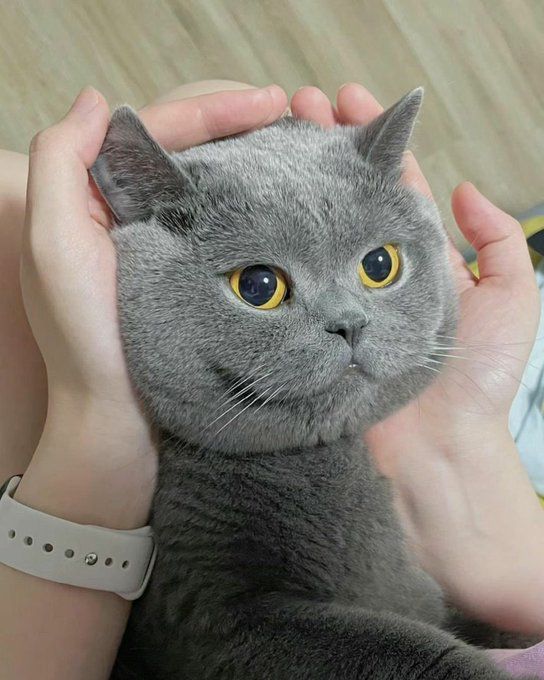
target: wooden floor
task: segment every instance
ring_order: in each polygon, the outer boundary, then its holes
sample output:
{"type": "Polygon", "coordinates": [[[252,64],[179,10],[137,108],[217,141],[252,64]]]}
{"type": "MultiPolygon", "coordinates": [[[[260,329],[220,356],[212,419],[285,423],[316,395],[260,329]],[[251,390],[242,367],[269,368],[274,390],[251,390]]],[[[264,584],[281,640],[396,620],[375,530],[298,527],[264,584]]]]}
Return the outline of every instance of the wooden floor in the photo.
{"type": "Polygon", "coordinates": [[[24,151],[33,133],[61,116],[79,89],[89,82],[106,94],[111,104],[126,102],[138,106],[180,83],[209,78],[227,78],[257,84],[280,83],[290,95],[302,84],[316,84],[332,97],[340,84],[352,80],[363,82],[387,105],[417,84],[426,86],[426,102],[416,138],[417,150],[443,212],[449,223],[449,195],[455,183],[469,178],[504,208],[516,213],[544,200],[544,0],[0,0],[0,147],[24,151]]]}

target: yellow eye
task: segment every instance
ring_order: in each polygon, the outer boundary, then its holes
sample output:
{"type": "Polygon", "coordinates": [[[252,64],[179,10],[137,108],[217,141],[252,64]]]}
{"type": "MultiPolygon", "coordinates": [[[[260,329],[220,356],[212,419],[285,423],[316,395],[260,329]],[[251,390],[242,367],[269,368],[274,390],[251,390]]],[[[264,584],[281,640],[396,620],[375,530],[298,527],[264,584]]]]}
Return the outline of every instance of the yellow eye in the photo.
{"type": "Polygon", "coordinates": [[[382,288],[392,283],[398,276],[401,266],[400,257],[397,248],[391,244],[390,243],[371,251],[362,260],[358,267],[358,272],[362,282],[366,286],[372,288],[382,288]]]}
{"type": "Polygon", "coordinates": [[[288,292],[287,284],[283,273],[277,269],[264,265],[255,265],[236,270],[230,275],[229,282],[236,295],[242,300],[252,306],[263,310],[276,308],[282,303],[288,292]]]}

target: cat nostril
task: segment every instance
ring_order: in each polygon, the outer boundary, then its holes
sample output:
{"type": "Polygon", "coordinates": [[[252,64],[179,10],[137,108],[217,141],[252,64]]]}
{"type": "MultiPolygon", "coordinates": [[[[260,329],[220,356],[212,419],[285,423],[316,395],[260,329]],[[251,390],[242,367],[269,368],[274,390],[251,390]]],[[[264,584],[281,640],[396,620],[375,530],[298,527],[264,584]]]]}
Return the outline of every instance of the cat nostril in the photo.
{"type": "Polygon", "coordinates": [[[347,343],[348,345],[352,346],[354,342],[354,333],[352,329],[339,324],[335,324],[330,326],[325,329],[328,333],[341,336],[347,343]]]}
{"type": "Polygon", "coordinates": [[[352,321],[343,321],[330,323],[325,326],[325,329],[328,333],[341,335],[344,339],[363,328],[368,324],[368,320],[365,316],[352,321]]]}

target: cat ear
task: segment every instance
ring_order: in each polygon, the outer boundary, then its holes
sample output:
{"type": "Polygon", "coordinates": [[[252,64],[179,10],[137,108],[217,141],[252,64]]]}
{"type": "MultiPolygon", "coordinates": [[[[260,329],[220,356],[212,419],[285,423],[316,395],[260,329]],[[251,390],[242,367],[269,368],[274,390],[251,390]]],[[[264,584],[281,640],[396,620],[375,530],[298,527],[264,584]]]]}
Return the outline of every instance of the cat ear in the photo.
{"type": "Polygon", "coordinates": [[[397,176],[401,175],[403,154],[407,147],[423,97],[423,88],[419,87],[409,93],[362,130],[357,141],[358,148],[368,162],[385,174],[397,176]]]}
{"type": "Polygon", "coordinates": [[[192,184],[190,179],[177,167],[172,159],[151,137],[133,109],[128,106],[122,106],[113,113],[103,146],[91,170],[91,174],[101,193],[111,209],[118,224],[124,224],[149,218],[160,204],[172,202],[179,198],[186,188],[192,184]]]}

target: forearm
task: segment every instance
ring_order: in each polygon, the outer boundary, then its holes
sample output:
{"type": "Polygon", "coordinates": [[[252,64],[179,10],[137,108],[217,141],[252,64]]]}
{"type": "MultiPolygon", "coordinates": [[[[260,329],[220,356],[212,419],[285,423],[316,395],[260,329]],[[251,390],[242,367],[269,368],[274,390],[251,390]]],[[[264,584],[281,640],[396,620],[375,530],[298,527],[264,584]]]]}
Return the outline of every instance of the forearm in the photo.
{"type": "Polygon", "coordinates": [[[516,629],[527,633],[544,635],[544,514],[521,463],[514,442],[505,426],[484,427],[476,433],[461,425],[432,438],[417,433],[410,442],[404,444],[407,449],[399,461],[395,474],[398,506],[411,542],[422,566],[439,581],[453,601],[468,613],[501,627],[516,629]]]}
{"type": "MultiPolygon", "coordinates": [[[[17,501],[40,510],[75,522],[93,524],[116,529],[130,529],[146,524],[153,491],[156,458],[145,435],[135,431],[122,416],[84,403],[72,403],[76,417],[62,405],[60,412],[51,411],[36,453],[15,494],[17,501]],[[115,437],[107,435],[111,418],[116,420],[115,437]]],[[[130,610],[130,603],[115,594],[63,585],[37,578],[0,565],[0,655],[4,675],[25,680],[38,676],[44,680],[104,680],[109,677],[130,610]]]]}

